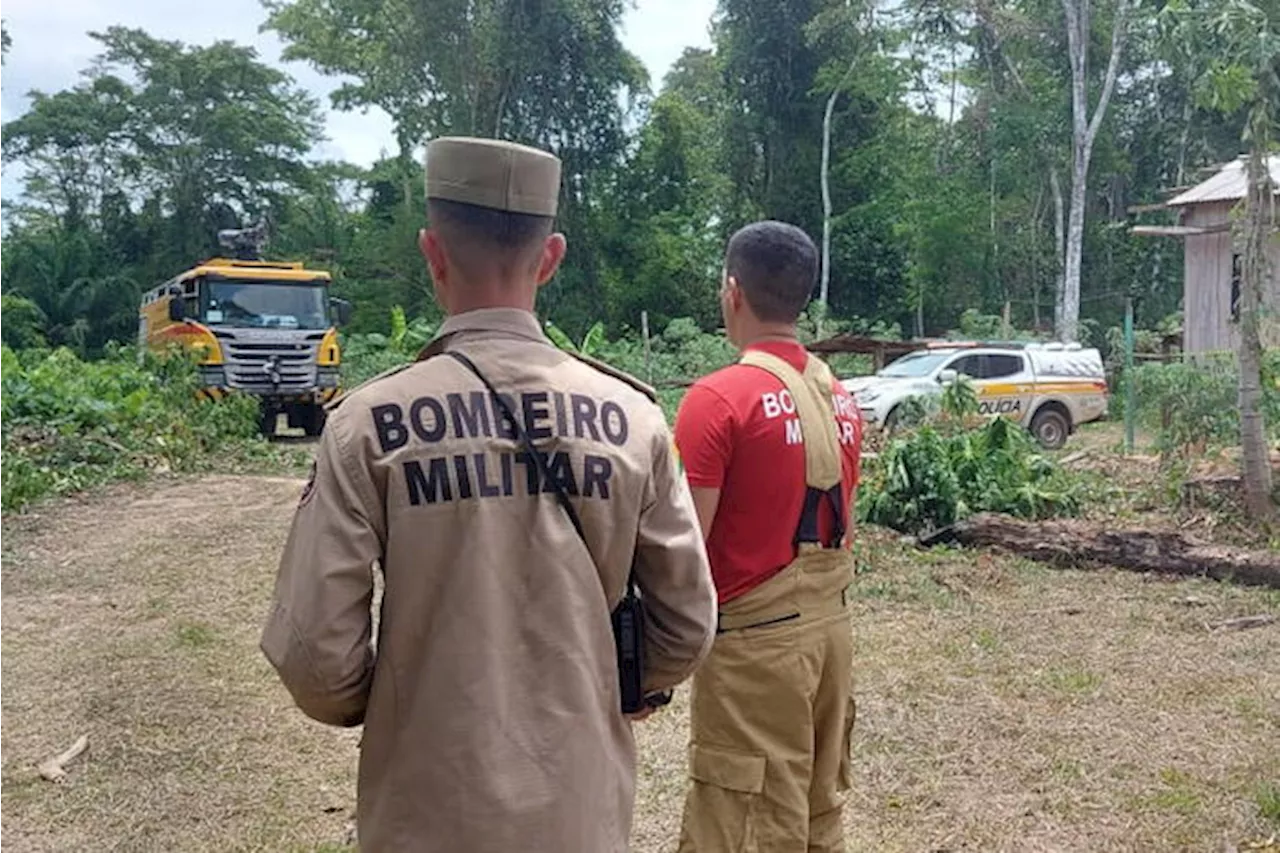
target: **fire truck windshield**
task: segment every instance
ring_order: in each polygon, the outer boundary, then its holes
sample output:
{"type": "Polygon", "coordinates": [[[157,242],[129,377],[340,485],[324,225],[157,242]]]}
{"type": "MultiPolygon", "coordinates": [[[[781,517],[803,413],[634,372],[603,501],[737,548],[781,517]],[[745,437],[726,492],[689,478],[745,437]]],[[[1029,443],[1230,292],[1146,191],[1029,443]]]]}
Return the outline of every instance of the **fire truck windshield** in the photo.
{"type": "Polygon", "coordinates": [[[326,329],[330,326],[326,288],[309,283],[299,284],[240,280],[236,281],[213,281],[208,283],[202,319],[208,324],[244,328],[282,328],[308,330],[326,329]]]}

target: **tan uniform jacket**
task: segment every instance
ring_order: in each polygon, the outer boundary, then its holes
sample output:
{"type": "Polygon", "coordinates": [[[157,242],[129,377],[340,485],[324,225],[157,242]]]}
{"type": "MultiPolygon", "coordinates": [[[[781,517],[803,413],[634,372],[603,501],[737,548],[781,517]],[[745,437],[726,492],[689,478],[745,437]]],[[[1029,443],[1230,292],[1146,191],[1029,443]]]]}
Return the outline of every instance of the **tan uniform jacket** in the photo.
{"type": "Polygon", "coordinates": [[[493,308],[453,317],[419,362],[355,390],[331,411],[319,446],[313,481],[304,492],[285,548],[262,648],[303,712],[335,726],[364,724],[358,783],[358,835],[363,851],[613,851],[626,849],[634,794],[634,747],[630,724],[621,714],[610,612],[622,596],[633,553],[646,610],[648,690],[671,688],[688,677],[709,650],[716,626],[715,597],[691,499],[675,462],[662,411],[636,388],[555,349],[529,313],[493,308]],[[590,545],[589,553],[477,379],[451,358],[434,354],[448,348],[465,352],[505,396],[578,510],[590,545]],[[381,560],[386,580],[376,655],[371,649],[371,564],[381,560]]]}

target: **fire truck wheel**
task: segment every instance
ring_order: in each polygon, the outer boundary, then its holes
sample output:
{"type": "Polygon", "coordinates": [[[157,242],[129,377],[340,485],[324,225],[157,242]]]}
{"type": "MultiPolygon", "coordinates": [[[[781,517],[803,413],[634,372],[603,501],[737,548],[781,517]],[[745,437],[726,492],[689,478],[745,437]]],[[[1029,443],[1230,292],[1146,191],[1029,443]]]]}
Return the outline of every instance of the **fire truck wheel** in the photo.
{"type": "Polygon", "coordinates": [[[259,422],[260,433],[267,438],[271,438],[276,435],[279,415],[279,410],[269,406],[264,405],[260,407],[259,422]]]}
{"type": "Polygon", "coordinates": [[[301,425],[306,435],[310,437],[318,437],[322,432],[326,418],[326,411],[321,405],[313,405],[308,407],[301,412],[301,425]]]}

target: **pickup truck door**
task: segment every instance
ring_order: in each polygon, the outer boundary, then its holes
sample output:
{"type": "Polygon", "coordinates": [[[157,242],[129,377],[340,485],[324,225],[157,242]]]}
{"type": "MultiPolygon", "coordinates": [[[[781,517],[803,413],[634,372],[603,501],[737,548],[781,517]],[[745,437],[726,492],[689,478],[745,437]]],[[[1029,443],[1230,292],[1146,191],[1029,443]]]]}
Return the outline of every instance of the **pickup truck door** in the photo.
{"type": "Polygon", "coordinates": [[[1034,377],[1029,368],[1026,357],[1020,353],[987,353],[980,355],[980,380],[976,383],[978,388],[980,413],[986,415],[1004,415],[1017,422],[1023,422],[1027,418],[1034,391],[1034,377]]]}
{"type": "Polygon", "coordinates": [[[954,358],[942,369],[955,371],[960,376],[966,376],[976,383],[981,377],[981,367],[980,356],[975,354],[965,354],[954,358]]]}

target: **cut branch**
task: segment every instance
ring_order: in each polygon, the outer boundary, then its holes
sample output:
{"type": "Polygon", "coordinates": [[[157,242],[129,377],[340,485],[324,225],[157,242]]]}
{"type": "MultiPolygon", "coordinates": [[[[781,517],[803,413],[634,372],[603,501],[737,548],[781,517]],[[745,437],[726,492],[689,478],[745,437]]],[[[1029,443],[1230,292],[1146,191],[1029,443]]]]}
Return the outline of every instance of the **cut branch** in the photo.
{"type": "Polygon", "coordinates": [[[51,782],[62,783],[66,776],[66,765],[88,749],[88,739],[86,735],[82,735],[65,751],[49,758],[39,764],[37,770],[41,777],[51,782]]]}
{"type": "Polygon", "coordinates": [[[1242,630],[1259,627],[1263,627],[1276,623],[1276,617],[1268,614],[1261,614],[1224,620],[1219,622],[1207,624],[1207,628],[1211,631],[1226,630],[1242,630]]]}

